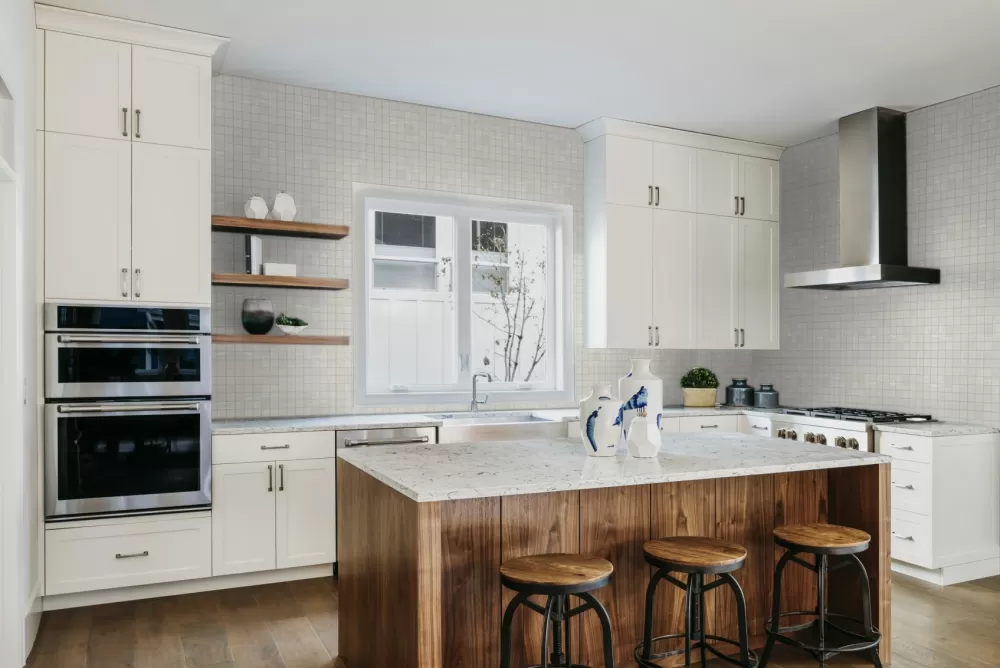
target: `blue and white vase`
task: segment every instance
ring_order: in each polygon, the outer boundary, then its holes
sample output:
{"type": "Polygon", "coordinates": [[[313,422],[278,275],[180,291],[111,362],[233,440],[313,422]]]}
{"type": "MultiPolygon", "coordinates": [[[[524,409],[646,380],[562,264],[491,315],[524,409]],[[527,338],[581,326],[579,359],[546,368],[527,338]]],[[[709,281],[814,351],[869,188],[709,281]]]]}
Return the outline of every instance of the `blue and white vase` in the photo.
{"type": "Polygon", "coordinates": [[[614,456],[620,436],[620,427],[616,425],[617,411],[620,405],[620,401],[612,395],[611,384],[597,384],[593,386],[591,394],[580,403],[580,431],[585,450],[589,456],[614,456]]]}
{"type": "Polygon", "coordinates": [[[622,401],[616,421],[622,429],[623,438],[622,442],[623,446],[627,442],[629,428],[634,417],[643,416],[648,417],[659,428],[661,423],[663,406],[663,382],[650,371],[650,359],[631,359],[631,369],[628,375],[619,380],[619,395],[622,401]]]}

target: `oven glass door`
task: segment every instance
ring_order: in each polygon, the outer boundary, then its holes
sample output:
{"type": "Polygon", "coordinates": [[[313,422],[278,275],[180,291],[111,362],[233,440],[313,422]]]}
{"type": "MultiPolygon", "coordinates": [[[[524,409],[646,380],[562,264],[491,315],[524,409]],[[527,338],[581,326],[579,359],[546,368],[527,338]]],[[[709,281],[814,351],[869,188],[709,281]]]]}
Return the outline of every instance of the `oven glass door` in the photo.
{"type": "Polygon", "coordinates": [[[51,334],[46,334],[46,398],[53,399],[175,396],[206,396],[210,394],[211,363],[210,337],[205,335],[159,335],[151,336],[103,334],[51,334]]]}
{"type": "Polygon", "coordinates": [[[46,516],[53,516],[191,506],[210,503],[211,440],[211,410],[209,401],[157,401],[47,405],[46,500],[46,516]]]}

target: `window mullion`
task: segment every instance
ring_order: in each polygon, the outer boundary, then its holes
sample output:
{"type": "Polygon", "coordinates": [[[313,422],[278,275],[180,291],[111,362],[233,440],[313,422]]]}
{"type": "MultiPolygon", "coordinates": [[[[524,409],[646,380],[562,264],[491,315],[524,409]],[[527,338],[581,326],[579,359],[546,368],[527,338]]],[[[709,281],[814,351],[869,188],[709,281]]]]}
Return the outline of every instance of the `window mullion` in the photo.
{"type": "Polygon", "coordinates": [[[458,344],[457,349],[460,360],[458,378],[459,386],[468,387],[471,383],[472,313],[471,274],[472,252],[471,254],[472,241],[471,216],[463,213],[455,216],[456,233],[455,238],[455,303],[458,328],[458,344]]]}

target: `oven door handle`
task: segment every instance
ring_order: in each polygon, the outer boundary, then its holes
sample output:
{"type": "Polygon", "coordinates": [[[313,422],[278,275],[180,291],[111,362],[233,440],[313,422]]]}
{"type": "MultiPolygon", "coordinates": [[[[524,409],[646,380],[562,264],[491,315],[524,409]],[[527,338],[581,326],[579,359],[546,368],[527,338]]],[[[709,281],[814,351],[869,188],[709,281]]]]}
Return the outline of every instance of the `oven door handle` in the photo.
{"type": "Polygon", "coordinates": [[[136,334],[138,335],[59,335],[56,340],[60,343],[88,343],[92,344],[111,343],[126,343],[142,345],[153,343],[199,345],[201,341],[200,336],[168,335],[161,335],[147,336],[136,334]]]}
{"type": "Polygon", "coordinates": [[[89,405],[60,405],[56,407],[56,411],[61,414],[84,413],[138,412],[145,411],[197,411],[201,408],[199,403],[151,403],[140,403],[95,404],[89,405]]]}

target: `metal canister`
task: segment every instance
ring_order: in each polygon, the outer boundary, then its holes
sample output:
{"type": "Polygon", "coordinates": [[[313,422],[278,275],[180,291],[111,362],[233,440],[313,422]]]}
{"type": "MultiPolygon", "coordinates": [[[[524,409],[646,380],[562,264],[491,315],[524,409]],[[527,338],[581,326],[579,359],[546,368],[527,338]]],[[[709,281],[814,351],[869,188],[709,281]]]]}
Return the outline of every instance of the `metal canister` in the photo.
{"type": "Polygon", "coordinates": [[[777,408],[779,405],[779,397],[778,393],[774,388],[774,384],[762,384],[756,392],[754,396],[754,405],[758,408],[777,408]]]}
{"type": "Polygon", "coordinates": [[[754,388],[748,385],[746,378],[733,378],[731,385],[725,389],[726,405],[735,406],[749,407],[754,405],[754,388]]]}

